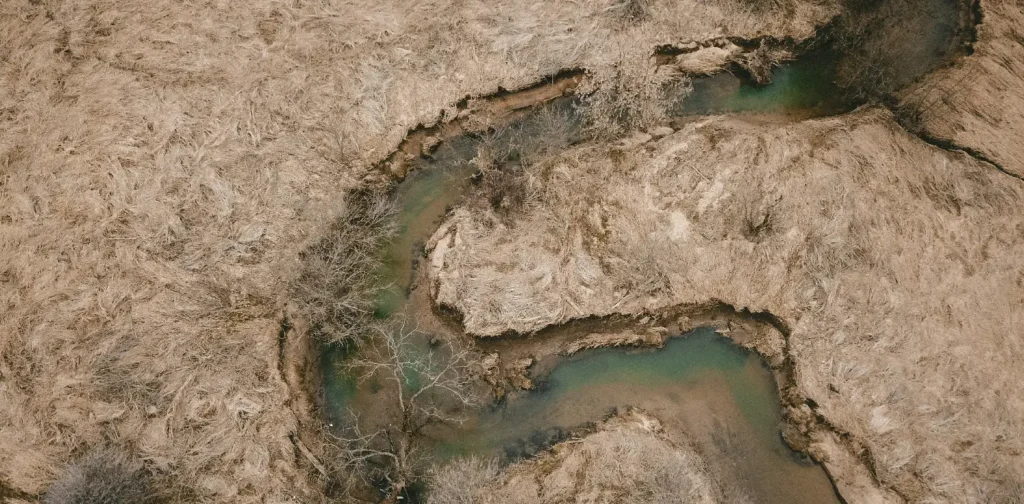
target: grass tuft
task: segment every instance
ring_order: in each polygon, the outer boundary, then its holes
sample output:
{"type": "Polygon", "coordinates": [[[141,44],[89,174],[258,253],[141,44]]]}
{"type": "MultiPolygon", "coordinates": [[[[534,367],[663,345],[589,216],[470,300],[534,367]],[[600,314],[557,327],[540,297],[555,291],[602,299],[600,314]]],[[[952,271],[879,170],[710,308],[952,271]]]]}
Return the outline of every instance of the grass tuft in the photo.
{"type": "Polygon", "coordinates": [[[68,467],[63,474],[49,489],[42,500],[43,504],[147,504],[161,501],[151,479],[138,462],[132,460],[125,454],[114,449],[106,448],[90,452],[68,467]]]}

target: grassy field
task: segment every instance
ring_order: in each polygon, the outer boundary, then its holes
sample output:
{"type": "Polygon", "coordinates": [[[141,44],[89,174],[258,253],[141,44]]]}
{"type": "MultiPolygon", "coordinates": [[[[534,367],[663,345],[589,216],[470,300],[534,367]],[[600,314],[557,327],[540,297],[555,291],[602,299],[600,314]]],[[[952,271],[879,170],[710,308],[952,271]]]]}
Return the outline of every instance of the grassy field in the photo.
{"type": "Polygon", "coordinates": [[[595,78],[631,78],[614,69],[622,61],[642,68],[656,46],[727,35],[805,37],[837,11],[834,4],[788,3],[768,12],[728,0],[669,2],[471,1],[383,2],[279,1],[223,2],[13,0],[0,3],[0,314],[0,494],[27,501],[40,497],[68,464],[98,447],[117,446],[166,484],[176,499],[210,502],[315,502],[323,498],[315,456],[294,440],[302,425],[316,427],[280,359],[279,335],[284,317],[297,314],[288,287],[302,271],[300,252],[326,234],[342,208],[344,192],[378,176],[370,168],[398,145],[408,128],[453,116],[461,98],[523,87],[565,68],[587,68],[595,78]]]}
{"type": "Polygon", "coordinates": [[[533,331],[550,324],[593,315],[640,313],[677,305],[697,305],[718,299],[739,309],[771,312],[790,328],[787,354],[793,365],[796,392],[817,413],[810,451],[823,459],[848,501],[868,500],[868,493],[893,502],[1013,502],[1021,492],[1024,442],[1017,427],[1024,411],[1022,327],[1024,310],[1024,184],[971,157],[931,146],[900,128],[886,110],[868,107],[846,116],[787,125],[756,124],[738,119],[710,118],[691,123],[664,139],[578,147],[531,167],[527,181],[541,190],[509,227],[485,213],[456,212],[435,264],[444,264],[435,278],[438,301],[461,311],[467,331],[483,336],[533,331]],[[835,452],[829,431],[848,434],[843,453],[835,452]],[[878,489],[859,486],[868,470],[860,464],[871,464],[878,489]]]}

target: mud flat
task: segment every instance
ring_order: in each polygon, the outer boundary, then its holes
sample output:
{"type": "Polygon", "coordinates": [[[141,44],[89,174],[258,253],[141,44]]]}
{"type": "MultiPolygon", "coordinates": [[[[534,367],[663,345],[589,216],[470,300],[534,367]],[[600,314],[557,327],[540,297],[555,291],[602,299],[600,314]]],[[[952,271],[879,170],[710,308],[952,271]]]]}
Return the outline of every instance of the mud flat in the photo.
{"type": "Polygon", "coordinates": [[[1019,487],[1022,441],[1015,428],[1024,408],[1018,397],[1024,384],[1016,372],[1024,359],[1020,346],[1024,275],[1021,263],[1024,189],[1020,182],[965,154],[948,152],[927,144],[902,130],[885,110],[865,109],[840,117],[770,128],[727,118],[711,118],[688,125],[661,140],[615,146],[580,147],[531,169],[532,182],[545,190],[512,225],[504,225],[485,214],[456,211],[436,238],[434,286],[437,302],[460,313],[467,331],[483,338],[511,331],[525,333],[591,315],[638,314],[719,300],[741,309],[772,314],[790,328],[784,353],[792,368],[791,394],[804,402],[789,404],[789,421],[801,428],[810,452],[827,466],[845,499],[982,501],[1014,494],[1019,487]]]}

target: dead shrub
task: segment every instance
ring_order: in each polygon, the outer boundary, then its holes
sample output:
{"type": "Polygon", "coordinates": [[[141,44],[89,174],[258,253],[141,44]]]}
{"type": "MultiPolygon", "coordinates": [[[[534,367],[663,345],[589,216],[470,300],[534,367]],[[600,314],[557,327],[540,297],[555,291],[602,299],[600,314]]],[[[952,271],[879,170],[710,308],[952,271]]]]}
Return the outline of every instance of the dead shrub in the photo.
{"type": "Polygon", "coordinates": [[[567,99],[546,105],[540,110],[493,132],[482,140],[473,162],[480,171],[476,188],[467,200],[469,204],[483,210],[488,210],[509,226],[513,221],[512,217],[521,213],[536,197],[536,192],[528,175],[529,167],[554,157],[582,139],[583,121],[576,101],[567,99]]]}
{"type": "Polygon", "coordinates": [[[68,467],[49,489],[42,500],[43,504],[133,504],[161,502],[163,499],[155,487],[153,480],[140,463],[130,458],[122,452],[111,448],[105,448],[90,452],[68,467]]]}
{"type": "Polygon", "coordinates": [[[481,171],[512,165],[528,166],[563,151],[573,144],[582,140],[582,118],[577,101],[564,98],[544,106],[539,110],[494,131],[483,139],[480,145],[474,162],[481,171]]]}
{"type": "Polygon", "coordinates": [[[744,235],[749,241],[756,242],[760,242],[773,231],[773,220],[771,210],[761,213],[748,212],[744,217],[744,235]]]}
{"type": "Polygon", "coordinates": [[[620,19],[628,25],[633,25],[642,23],[650,18],[651,0],[624,0],[611,6],[609,9],[617,14],[620,19]]]}
{"type": "Polygon", "coordinates": [[[495,481],[501,475],[501,469],[497,460],[492,458],[466,457],[438,468],[434,468],[429,472],[430,487],[428,503],[433,504],[477,504],[486,501],[487,486],[495,481]]]}
{"type": "Polygon", "coordinates": [[[383,288],[377,274],[382,263],[381,254],[382,247],[396,232],[394,204],[381,192],[351,192],[344,210],[330,227],[325,235],[300,255],[304,267],[291,288],[310,327],[312,334],[322,342],[335,343],[361,339],[368,329],[368,320],[372,317],[375,298],[383,288]]]}
{"type": "Polygon", "coordinates": [[[597,72],[584,87],[584,92],[590,92],[584,100],[588,128],[593,137],[606,139],[620,137],[627,133],[644,129],[667,122],[673,96],[678,96],[688,83],[666,67],[658,67],[643,59],[624,59],[609,70],[597,72]]]}
{"type": "Polygon", "coordinates": [[[493,169],[482,172],[480,176],[480,181],[474,193],[473,201],[477,207],[488,209],[504,223],[508,226],[512,224],[515,216],[523,212],[534,197],[528,176],[523,168],[517,167],[503,169],[493,169]]]}

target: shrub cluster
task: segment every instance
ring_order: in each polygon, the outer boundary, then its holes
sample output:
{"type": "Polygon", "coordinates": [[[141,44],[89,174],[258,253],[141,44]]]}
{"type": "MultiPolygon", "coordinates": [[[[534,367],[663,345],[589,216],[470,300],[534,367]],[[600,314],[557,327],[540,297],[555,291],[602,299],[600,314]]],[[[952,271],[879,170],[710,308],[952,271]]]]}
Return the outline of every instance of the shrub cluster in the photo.
{"type": "Polygon", "coordinates": [[[383,287],[378,280],[378,273],[382,260],[381,250],[386,241],[394,235],[396,229],[394,205],[384,192],[358,191],[349,194],[345,208],[330,227],[326,234],[301,254],[303,269],[293,285],[293,290],[313,335],[325,344],[359,340],[369,329],[376,296],[383,287]]]}
{"type": "Polygon", "coordinates": [[[152,480],[139,463],[132,460],[122,452],[112,449],[98,449],[87,454],[68,467],[60,478],[53,483],[42,500],[43,504],[147,504],[161,501],[152,480]]]}

